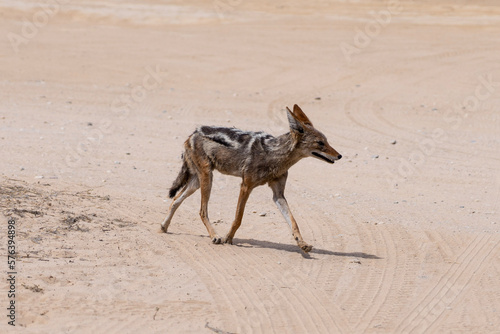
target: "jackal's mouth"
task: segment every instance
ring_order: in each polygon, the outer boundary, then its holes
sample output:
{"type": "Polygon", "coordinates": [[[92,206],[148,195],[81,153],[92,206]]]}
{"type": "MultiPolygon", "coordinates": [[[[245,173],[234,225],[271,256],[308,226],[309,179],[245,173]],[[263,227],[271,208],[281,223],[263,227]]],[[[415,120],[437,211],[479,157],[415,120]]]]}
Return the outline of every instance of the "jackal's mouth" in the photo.
{"type": "Polygon", "coordinates": [[[329,163],[333,164],[334,162],[334,160],[332,160],[316,152],[312,152],[313,155],[329,163]]]}

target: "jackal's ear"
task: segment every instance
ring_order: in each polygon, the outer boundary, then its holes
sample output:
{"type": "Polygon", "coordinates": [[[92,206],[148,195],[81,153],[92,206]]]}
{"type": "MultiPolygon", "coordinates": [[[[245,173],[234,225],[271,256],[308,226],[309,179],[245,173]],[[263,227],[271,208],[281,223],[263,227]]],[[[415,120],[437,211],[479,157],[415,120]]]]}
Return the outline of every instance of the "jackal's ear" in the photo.
{"type": "Polygon", "coordinates": [[[304,132],[304,127],[300,120],[294,115],[288,107],[286,107],[287,111],[287,115],[291,131],[295,134],[303,134],[304,132]]]}
{"type": "Polygon", "coordinates": [[[303,124],[312,126],[312,123],[305,114],[300,107],[296,104],[295,103],[293,110],[294,115],[300,120],[303,124]]]}

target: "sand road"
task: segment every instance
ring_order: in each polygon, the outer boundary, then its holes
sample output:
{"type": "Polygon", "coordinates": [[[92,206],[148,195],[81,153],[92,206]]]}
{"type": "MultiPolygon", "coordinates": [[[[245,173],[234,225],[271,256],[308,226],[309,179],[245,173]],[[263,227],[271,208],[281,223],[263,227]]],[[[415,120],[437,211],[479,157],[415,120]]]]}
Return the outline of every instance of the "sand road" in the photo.
{"type": "MultiPolygon", "coordinates": [[[[4,216],[0,229],[2,254],[7,254],[9,216],[16,220],[16,327],[7,324],[8,290],[6,261],[2,261],[1,333],[498,333],[500,326],[500,155],[500,8],[496,1],[139,1],[91,0],[46,2],[5,0],[0,3],[0,208],[4,216]],[[305,159],[290,168],[286,196],[306,241],[315,247],[307,257],[295,244],[267,186],[255,189],[250,198],[233,246],[211,244],[198,214],[200,197],[197,192],[180,207],[166,235],[158,232],[169,205],[168,188],[180,169],[183,140],[199,125],[224,125],[279,135],[288,131],[284,107],[298,103],[344,158],[333,166],[314,159],[305,159]]],[[[220,235],[228,231],[235,211],[240,180],[216,173],[208,213],[220,235]]]]}

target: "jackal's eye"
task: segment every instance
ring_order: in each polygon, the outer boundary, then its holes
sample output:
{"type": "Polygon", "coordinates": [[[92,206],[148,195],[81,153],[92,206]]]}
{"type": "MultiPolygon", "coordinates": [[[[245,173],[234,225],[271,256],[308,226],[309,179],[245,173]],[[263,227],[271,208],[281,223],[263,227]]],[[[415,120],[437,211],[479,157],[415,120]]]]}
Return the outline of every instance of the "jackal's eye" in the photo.
{"type": "Polygon", "coordinates": [[[321,147],[325,146],[325,143],[322,141],[318,141],[317,144],[321,147]]]}

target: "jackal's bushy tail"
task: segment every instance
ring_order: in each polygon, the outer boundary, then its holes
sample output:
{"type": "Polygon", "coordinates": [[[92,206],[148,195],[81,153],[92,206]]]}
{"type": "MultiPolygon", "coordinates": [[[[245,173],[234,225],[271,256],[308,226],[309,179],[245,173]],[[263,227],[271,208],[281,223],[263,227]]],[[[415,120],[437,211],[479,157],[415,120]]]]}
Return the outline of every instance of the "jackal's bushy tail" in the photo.
{"type": "Polygon", "coordinates": [[[173,183],[169,191],[169,198],[173,198],[179,190],[180,189],[188,182],[190,174],[188,166],[186,161],[186,157],[184,155],[183,157],[183,164],[179,173],[177,177],[173,183]]]}

